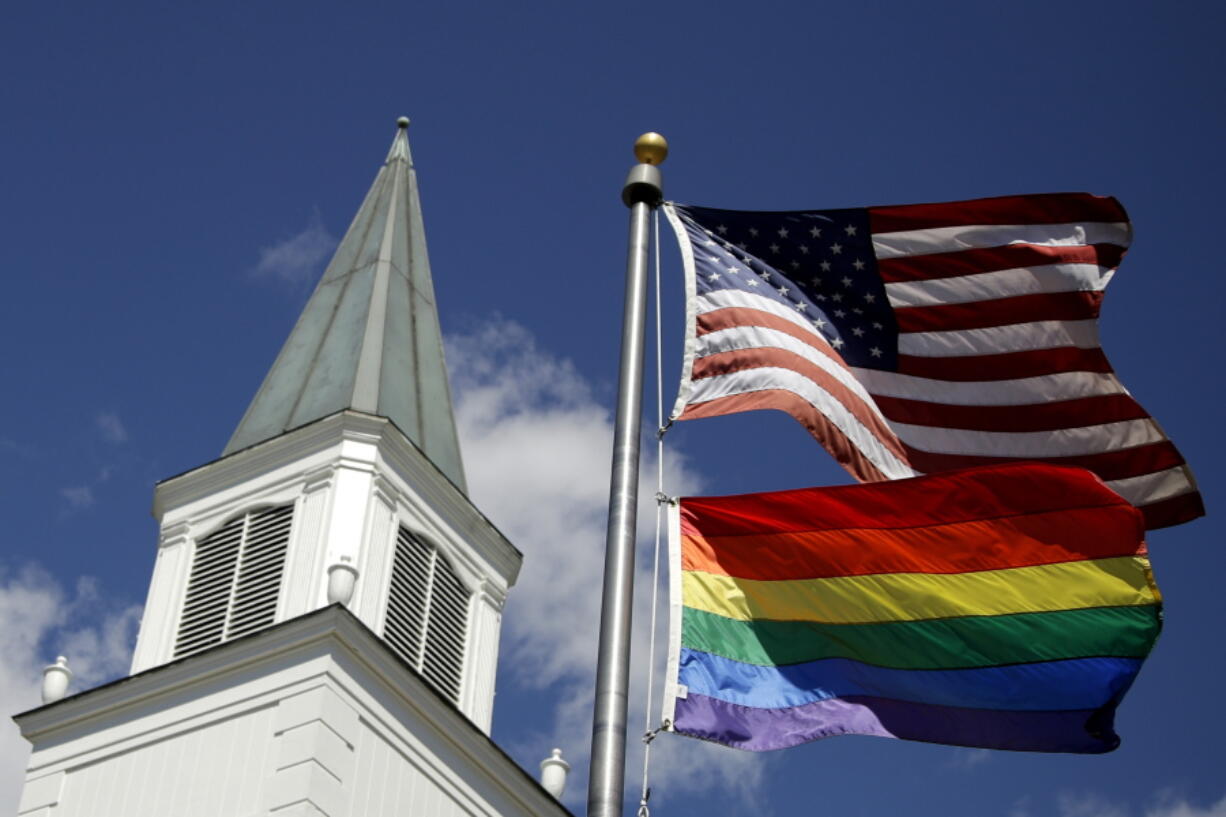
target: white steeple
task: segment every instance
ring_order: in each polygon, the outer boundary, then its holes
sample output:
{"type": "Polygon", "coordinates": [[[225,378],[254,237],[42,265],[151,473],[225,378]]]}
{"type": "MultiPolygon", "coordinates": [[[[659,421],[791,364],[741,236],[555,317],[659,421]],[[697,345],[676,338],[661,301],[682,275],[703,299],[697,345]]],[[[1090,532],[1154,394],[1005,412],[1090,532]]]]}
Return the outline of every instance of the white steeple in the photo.
{"type": "Polygon", "coordinates": [[[158,484],[153,511],[161,525],[161,544],[132,667],[133,673],[192,654],[328,605],[329,570],[339,565],[355,574],[348,608],[476,723],[489,729],[501,609],[521,556],[467,499],[449,394],[406,119],[401,118],[390,151],[358,213],[220,460],[158,484]]]}

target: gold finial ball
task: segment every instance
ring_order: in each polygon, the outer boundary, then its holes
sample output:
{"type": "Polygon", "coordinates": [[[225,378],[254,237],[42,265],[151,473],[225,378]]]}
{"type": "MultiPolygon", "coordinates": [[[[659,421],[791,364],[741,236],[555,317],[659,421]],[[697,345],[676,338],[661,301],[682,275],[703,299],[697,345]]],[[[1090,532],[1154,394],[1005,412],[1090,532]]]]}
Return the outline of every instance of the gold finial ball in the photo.
{"type": "Polygon", "coordinates": [[[639,162],[652,165],[660,165],[668,156],[668,142],[660,133],[650,132],[643,134],[636,139],[634,146],[634,153],[639,162]]]}

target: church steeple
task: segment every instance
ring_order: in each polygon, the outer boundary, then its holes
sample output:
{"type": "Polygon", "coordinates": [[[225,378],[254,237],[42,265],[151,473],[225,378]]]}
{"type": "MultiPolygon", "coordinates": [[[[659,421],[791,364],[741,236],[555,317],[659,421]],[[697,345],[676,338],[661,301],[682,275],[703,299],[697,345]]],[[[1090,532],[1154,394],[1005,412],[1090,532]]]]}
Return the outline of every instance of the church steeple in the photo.
{"type": "Polygon", "coordinates": [[[158,484],[153,511],[162,528],[159,554],[133,662],[133,672],[194,655],[307,614],[337,600],[329,576],[349,579],[346,607],[396,655],[483,729],[490,725],[501,609],[522,557],[467,498],[452,410],[415,177],[407,137],[408,120],[403,118],[385,162],[311,298],[220,459],[158,484]]]}
{"type": "Polygon", "coordinates": [[[466,489],[454,421],[422,219],[417,182],[407,138],[408,118],[401,118],[389,153],[365,199],[289,337],[222,454],[228,455],[345,409],[389,418],[461,491],[466,489]]]}

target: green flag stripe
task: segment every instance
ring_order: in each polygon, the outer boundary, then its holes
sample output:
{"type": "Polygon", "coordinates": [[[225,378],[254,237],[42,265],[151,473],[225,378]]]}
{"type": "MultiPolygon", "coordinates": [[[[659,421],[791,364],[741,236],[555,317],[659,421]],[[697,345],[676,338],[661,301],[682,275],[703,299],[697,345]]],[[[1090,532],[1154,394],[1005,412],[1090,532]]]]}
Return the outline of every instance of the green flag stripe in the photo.
{"type": "Polygon", "coordinates": [[[1079,609],[1067,611],[846,625],[797,621],[737,620],[686,607],[683,616],[682,646],[757,665],[785,665],[836,657],[850,658],[883,667],[906,669],[953,669],[1098,656],[1146,657],[1160,625],[1157,605],[1079,609]]]}

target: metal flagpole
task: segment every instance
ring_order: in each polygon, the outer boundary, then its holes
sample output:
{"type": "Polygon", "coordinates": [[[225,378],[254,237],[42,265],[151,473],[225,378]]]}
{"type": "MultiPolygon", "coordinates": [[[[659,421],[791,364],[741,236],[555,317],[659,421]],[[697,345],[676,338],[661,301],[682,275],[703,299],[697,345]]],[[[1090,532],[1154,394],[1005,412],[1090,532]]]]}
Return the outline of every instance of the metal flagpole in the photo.
{"type": "Polygon", "coordinates": [[[623,798],[637,500],[650,211],[662,201],[662,178],[657,165],[667,157],[667,141],[657,133],[646,133],[635,141],[635,154],[640,163],[631,169],[621,196],[631,211],[618,395],[615,425],[605,566],[594,706],[587,817],[621,817],[623,798]]]}

